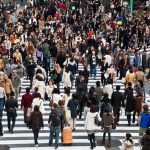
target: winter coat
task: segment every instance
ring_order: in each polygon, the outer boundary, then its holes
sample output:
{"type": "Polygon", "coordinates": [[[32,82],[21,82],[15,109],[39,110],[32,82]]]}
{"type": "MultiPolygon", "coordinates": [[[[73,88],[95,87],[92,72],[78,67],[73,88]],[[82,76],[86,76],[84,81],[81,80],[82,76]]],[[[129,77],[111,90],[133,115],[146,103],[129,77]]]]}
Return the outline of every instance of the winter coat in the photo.
{"type": "Polygon", "coordinates": [[[97,114],[99,120],[101,120],[99,115],[98,112],[93,113],[89,112],[88,112],[86,117],[85,124],[85,129],[89,131],[98,130],[100,130],[100,126],[97,126],[95,123],[95,118],[97,114]]]}
{"type": "Polygon", "coordinates": [[[38,93],[42,94],[41,95],[41,99],[42,97],[44,99],[46,87],[44,81],[36,81],[34,85],[34,87],[38,87],[38,93]]]}
{"type": "Polygon", "coordinates": [[[4,85],[5,93],[8,94],[12,91],[14,91],[13,84],[12,86],[12,81],[8,78],[4,80],[4,85]]]}
{"type": "Polygon", "coordinates": [[[149,113],[144,113],[144,111],[141,115],[140,120],[140,127],[146,129],[149,127],[150,115],[149,113]]]}
{"type": "Polygon", "coordinates": [[[139,95],[135,96],[135,104],[134,111],[138,113],[139,114],[140,114],[142,110],[142,106],[143,98],[142,96],[137,96],[139,95]]]}
{"type": "Polygon", "coordinates": [[[68,73],[66,72],[63,73],[62,82],[63,82],[63,86],[66,87],[70,87],[70,89],[72,85],[71,82],[70,76],[71,72],[69,71],[68,73]]]}
{"type": "Polygon", "coordinates": [[[59,104],[58,103],[61,99],[62,101],[62,96],[59,94],[55,94],[55,92],[52,96],[53,103],[59,104]]]}
{"type": "Polygon", "coordinates": [[[67,105],[67,106],[71,112],[71,118],[76,118],[77,116],[78,109],[79,107],[78,100],[76,99],[71,99],[71,101],[70,99],[67,105]]]}
{"type": "Polygon", "coordinates": [[[142,147],[143,145],[142,150],[150,150],[150,135],[145,134],[142,139],[141,141],[142,147]]]}
{"type": "Polygon", "coordinates": [[[124,107],[124,98],[121,92],[116,91],[112,93],[111,102],[112,106],[115,107],[121,107],[123,105],[124,107]]]}
{"type": "Polygon", "coordinates": [[[37,130],[41,129],[41,127],[44,127],[43,119],[42,115],[40,111],[36,112],[34,110],[31,114],[30,119],[31,123],[31,127],[33,131],[39,131],[37,130]],[[35,125],[35,122],[38,117],[39,117],[39,125],[41,125],[37,128],[35,125]]]}

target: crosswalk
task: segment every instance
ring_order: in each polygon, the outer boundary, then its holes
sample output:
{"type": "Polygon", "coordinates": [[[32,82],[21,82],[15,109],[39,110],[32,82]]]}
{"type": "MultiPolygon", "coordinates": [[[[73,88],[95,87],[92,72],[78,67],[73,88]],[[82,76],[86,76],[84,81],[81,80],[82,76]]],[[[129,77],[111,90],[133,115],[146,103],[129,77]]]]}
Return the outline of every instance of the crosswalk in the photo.
{"type": "MultiPolygon", "coordinates": [[[[27,128],[24,123],[23,118],[23,111],[19,108],[17,112],[18,116],[16,121],[16,125],[14,129],[14,134],[10,134],[8,131],[7,126],[7,120],[6,113],[4,113],[3,122],[4,132],[4,136],[0,138],[0,145],[9,145],[11,149],[12,150],[33,150],[38,148],[34,148],[34,143],[32,131],[27,128]]],[[[119,125],[112,133],[112,148],[109,149],[112,150],[116,150],[121,148],[121,143],[125,137],[125,133],[129,132],[132,134],[135,144],[136,142],[135,150],[139,150],[140,148],[141,147],[137,146],[138,140],[138,133],[139,127],[134,124],[131,125],[131,127],[128,127],[126,117],[124,111],[122,111],[121,114],[119,125]]],[[[73,143],[71,147],[69,146],[64,147],[60,142],[59,146],[60,144],[59,150],[64,150],[69,149],[76,150],[82,147],[83,150],[86,149],[90,149],[90,145],[87,137],[87,133],[84,128],[84,120],[83,118],[79,120],[77,117],[77,124],[76,129],[73,133],[73,143]]],[[[48,145],[49,137],[48,118],[50,111],[50,109],[48,105],[49,101],[44,101],[45,110],[46,112],[43,117],[44,121],[44,129],[41,130],[39,136],[39,150],[43,150],[54,149],[48,145]]],[[[103,133],[102,130],[97,132],[96,137],[97,141],[97,145],[96,149],[104,150],[108,149],[103,145],[102,146],[101,141],[103,133]]],[[[29,80],[24,79],[22,83],[22,89],[18,99],[19,105],[20,107],[20,103],[21,97],[25,92],[26,87],[28,87],[30,83],[29,80]]],[[[88,88],[95,85],[96,80],[101,80],[100,79],[100,70],[101,69],[97,68],[97,76],[95,81],[94,79],[90,77],[89,79],[88,88]]],[[[114,90],[117,84],[121,86],[121,92],[125,91],[124,90],[124,85],[123,85],[121,80],[117,80],[117,81],[114,85],[114,90]]],[[[63,95],[64,89],[61,83],[60,90],[63,95]]],[[[79,70],[83,70],[83,68],[82,64],[79,64],[79,70]]],[[[75,92],[75,87],[71,88],[71,92],[75,92]]],[[[150,99],[149,95],[147,93],[146,98],[146,99],[150,99]]]]}

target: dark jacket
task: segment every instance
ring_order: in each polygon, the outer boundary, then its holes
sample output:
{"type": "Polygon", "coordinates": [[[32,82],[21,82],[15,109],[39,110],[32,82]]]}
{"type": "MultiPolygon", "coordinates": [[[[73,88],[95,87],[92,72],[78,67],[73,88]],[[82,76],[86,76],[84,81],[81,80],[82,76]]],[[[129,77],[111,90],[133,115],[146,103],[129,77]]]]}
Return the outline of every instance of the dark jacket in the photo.
{"type": "Polygon", "coordinates": [[[14,108],[16,110],[17,107],[18,109],[18,102],[14,97],[10,97],[10,98],[6,100],[5,105],[5,107],[7,112],[7,116],[17,117],[17,111],[15,114],[11,114],[9,111],[10,108],[14,108]]]}
{"type": "Polygon", "coordinates": [[[142,147],[143,145],[142,150],[150,150],[150,135],[145,134],[142,139],[141,141],[142,147]]]}
{"type": "Polygon", "coordinates": [[[121,92],[117,91],[116,91],[112,93],[111,102],[112,106],[115,107],[119,107],[124,106],[124,98],[121,92]]]}
{"type": "Polygon", "coordinates": [[[78,100],[76,99],[71,99],[68,103],[67,108],[68,106],[71,112],[71,118],[76,118],[77,116],[77,112],[79,107],[78,100]]]}
{"type": "Polygon", "coordinates": [[[40,111],[36,112],[37,111],[33,111],[31,114],[30,118],[31,120],[31,127],[33,131],[35,131],[41,129],[41,127],[44,127],[42,114],[41,113],[40,111]]]}
{"type": "Polygon", "coordinates": [[[128,87],[125,91],[126,105],[125,103],[126,107],[125,111],[128,112],[132,112],[134,110],[135,104],[135,99],[133,95],[133,89],[130,87],[128,87]]]}
{"type": "Polygon", "coordinates": [[[56,127],[61,126],[61,120],[63,119],[63,115],[59,109],[53,109],[50,114],[49,117],[48,124],[49,122],[51,126],[56,127]]]}

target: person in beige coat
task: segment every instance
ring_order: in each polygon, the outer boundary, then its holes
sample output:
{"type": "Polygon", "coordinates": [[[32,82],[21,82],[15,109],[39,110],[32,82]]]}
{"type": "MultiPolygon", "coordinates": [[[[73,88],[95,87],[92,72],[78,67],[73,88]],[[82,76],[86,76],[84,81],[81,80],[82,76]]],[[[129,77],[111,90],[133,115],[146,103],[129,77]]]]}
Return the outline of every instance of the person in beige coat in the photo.
{"type": "Polygon", "coordinates": [[[14,93],[14,89],[12,83],[12,82],[5,73],[4,76],[4,87],[7,98],[8,99],[10,95],[10,92],[13,91],[14,93]]]}
{"type": "Polygon", "coordinates": [[[134,74],[133,69],[130,69],[128,74],[127,74],[125,78],[126,87],[126,89],[128,84],[130,81],[133,85],[134,83],[134,79],[135,75],[134,74]]]}
{"type": "Polygon", "coordinates": [[[142,72],[142,68],[139,67],[137,72],[136,72],[134,77],[135,83],[139,81],[140,80],[142,80],[144,83],[145,79],[145,75],[143,71],[142,72]]]}

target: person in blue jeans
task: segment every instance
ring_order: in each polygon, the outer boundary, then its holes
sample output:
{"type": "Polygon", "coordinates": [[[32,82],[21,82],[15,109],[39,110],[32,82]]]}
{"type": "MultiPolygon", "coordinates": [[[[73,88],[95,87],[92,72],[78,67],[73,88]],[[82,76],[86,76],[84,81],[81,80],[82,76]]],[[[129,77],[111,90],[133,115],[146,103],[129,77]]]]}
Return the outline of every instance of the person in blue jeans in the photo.
{"type": "Polygon", "coordinates": [[[59,149],[58,148],[59,140],[59,136],[61,129],[61,119],[63,119],[63,116],[61,112],[57,107],[57,104],[54,103],[52,109],[51,114],[50,112],[48,123],[48,127],[50,128],[50,132],[49,145],[51,146],[53,143],[53,139],[55,134],[55,150],[59,149]]]}

